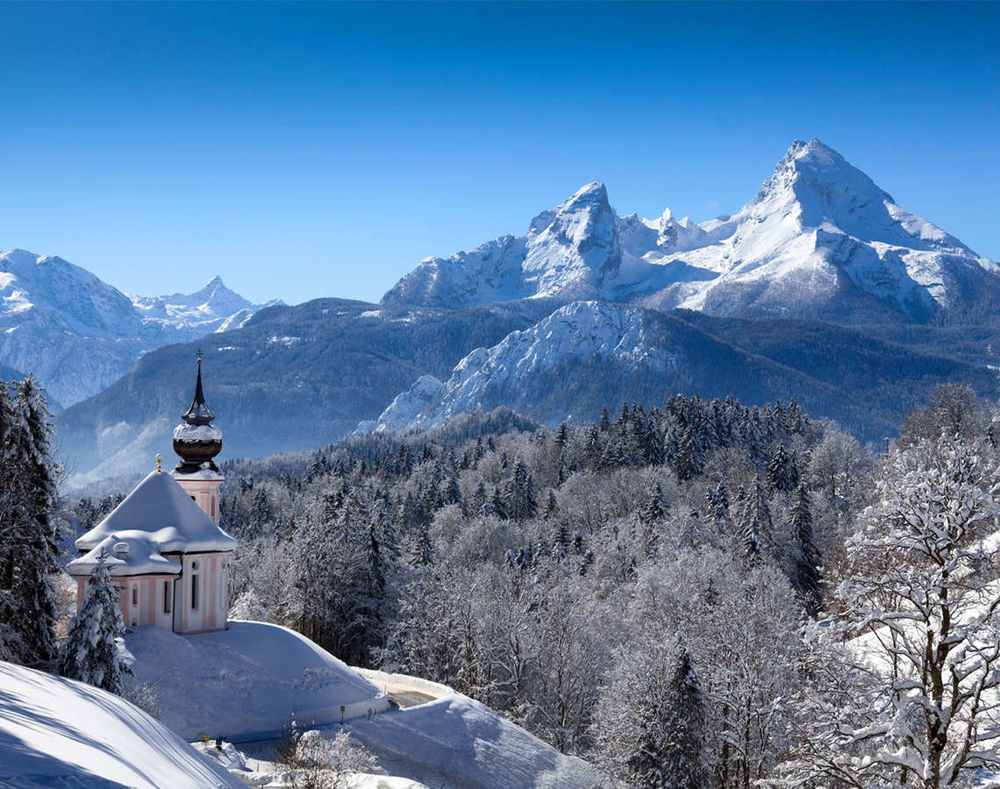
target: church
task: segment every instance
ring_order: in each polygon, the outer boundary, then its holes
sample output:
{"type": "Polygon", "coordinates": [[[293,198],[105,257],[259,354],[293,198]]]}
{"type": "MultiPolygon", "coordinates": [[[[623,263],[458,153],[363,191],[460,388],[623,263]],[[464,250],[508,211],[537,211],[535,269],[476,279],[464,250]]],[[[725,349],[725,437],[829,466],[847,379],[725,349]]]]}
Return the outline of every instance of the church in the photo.
{"type": "Polygon", "coordinates": [[[69,563],[66,570],[77,579],[77,606],[82,605],[88,577],[102,557],[119,589],[121,610],[126,626],[153,625],[180,634],[204,633],[227,628],[228,596],[228,563],[237,541],[219,526],[220,489],[224,479],[213,459],[222,449],[222,435],[206,402],[202,385],[200,351],[194,397],[173,434],[173,447],[180,460],[172,472],[162,472],[158,455],[156,470],[146,476],[108,516],[74,543],[83,556],[69,563]]]}

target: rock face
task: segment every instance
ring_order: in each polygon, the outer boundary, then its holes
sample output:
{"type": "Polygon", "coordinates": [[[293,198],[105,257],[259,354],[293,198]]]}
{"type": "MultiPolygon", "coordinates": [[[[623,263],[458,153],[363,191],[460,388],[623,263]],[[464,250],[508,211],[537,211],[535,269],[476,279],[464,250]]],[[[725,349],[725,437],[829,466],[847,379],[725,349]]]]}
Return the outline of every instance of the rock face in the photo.
{"type": "Polygon", "coordinates": [[[891,434],[905,413],[927,396],[936,381],[963,380],[985,393],[999,390],[990,371],[932,355],[913,352],[857,331],[814,321],[724,319],[682,310],[669,312],[592,301],[567,304],[527,329],[512,332],[495,346],[478,348],[463,357],[445,382],[427,375],[397,397],[378,419],[358,425],[359,432],[435,428],[460,414],[504,406],[548,425],[596,420],[603,407],[615,412],[625,401],[661,405],[674,393],[698,394],[704,398],[734,396],[748,404],[795,398],[811,415],[832,417],[867,441],[891,434]]]}
{"type": "Polygon", "coordinates": [[[978,255],[941,229],[898,206],[892,197],[835,151],[816,140],[793,143],[754,198],[735,215],[697,224],[688,219],[676,220],[669,209],[656,220],[616,216],[602,183],[588,184],[561,205],[534,218],[523,237],[506,236],[446,259],[428,258],[384,295],[384,305],[435,305],[455,308],[522,298],[544,298],[562,301],[600,299],[665,309],[683,307],[715,315],[753,318],[822,317],[833,321],[857,323],[895,321],[926,323],[942,315],[979,315],[1000,307],[1000,281],[997,264],[978,255]]]}
{"type": "Polygon", "coordinates": [[[88,271],[58,257],[39,256],[21,249],[0,253],[0,364],[24,374],[31,372],[47,390],[54,405],[66,407],[99,392],[126,372],[145,351],[172,343],[190,340],[245,320],[259,308],[228,289],[217,276],[196,294],[161,297],[128,297],[88,271]]]}

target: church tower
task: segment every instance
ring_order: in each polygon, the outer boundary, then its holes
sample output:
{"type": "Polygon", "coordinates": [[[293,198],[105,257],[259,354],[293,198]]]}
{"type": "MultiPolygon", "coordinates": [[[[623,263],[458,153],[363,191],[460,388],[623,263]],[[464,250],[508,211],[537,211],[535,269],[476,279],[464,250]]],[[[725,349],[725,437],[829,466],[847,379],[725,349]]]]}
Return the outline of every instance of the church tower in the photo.
{"type": "Polygon", "coordinates": [[[181,459],[171,474],[182,488],[215,523],[219,523],[220,488],[224,479],[213,459],[222,449],[222,432],[210,422],[215,418],[204,399],[201,371],[202,355],[199,350],[197,364],[197,376],[194,397],[190,406],[182,416],[182,421],[173,431],[173,449],[181,459]]]}

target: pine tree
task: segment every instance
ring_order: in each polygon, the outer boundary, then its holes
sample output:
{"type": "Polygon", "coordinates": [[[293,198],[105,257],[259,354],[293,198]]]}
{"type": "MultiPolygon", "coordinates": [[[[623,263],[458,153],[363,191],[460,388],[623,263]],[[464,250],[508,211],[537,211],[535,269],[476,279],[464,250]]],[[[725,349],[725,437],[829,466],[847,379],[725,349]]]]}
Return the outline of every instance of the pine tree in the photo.
{"type": "Polygon", "coordinates": [[[795,458],[788,454],[783,444],[778,444],[771,456],[767,470],[767,485],[769,490],[773,491],[790,492],[799,484],[799,474],[795,458]]]}
{"type": "Polygon", "coordinates": [[[815,616],[820,610],[822,603],[822,593],[820,583],[819,554],[814,541],[812,519],[809,503],[808,493],[804,486],[800,485],[792,512],[792,564],[790,581],[804,603],[809,616],[815,616]]]}
{"type": "Polygon", "coordinates": [[[631,786],[655,789],[704,789],[709,786],[709,777],[704,750],[707,722],[706,698],[694,666],[691,654],[681,638],[665,643],[650,643],[635,649],[623,650],[598,701],[593,728],[597,750],[613,772],[631,786]]]}
{"type": "Polygon", "coordinates": [[[120,695],[125,675],[131,674],[132,657],[124,645],[125,627],[118,601],[119,588],[112,582],[108,566],[102,553],[87,582],[87,589],[80,610],[72,621],[58,661],[58,673],[65,677],[81,681],[120,695]]]}
{"type": "Polygon", "coordinates": [[[51,459],[51,426],[44,394],[30,376],[14,385],[15,399],[4,398],[0,408],[5,414],[0,420],[4,422],[0,463],[3,469],[0,485],[4,490],[0,504],[0,535],[3,545],[0,561],[1,622],[12,633],[17,646],[11,657],[24,665],[48,667],[57,656],[55,631],[56,613],[51,575],[58,570],[58,532],[52,517],[57,504],[56,472],[51,459]]]}
{"type": "Polygon", "coordinates": [[[537,508],[532,477],[520,457],[516,462],[513,471],[504,483],[501,497],[504,513],[507,518],[520,522],[535,516],[537,508]]]}
{"type": "Polygon", "coordinates": [[[772,529],[772,521],[765,491],[759,480],[754,490],[748,494],[741,513],[739,525],[739,532],[747,558],[754,559],[763,554],[766,546],[769,541],[772,529]]]}

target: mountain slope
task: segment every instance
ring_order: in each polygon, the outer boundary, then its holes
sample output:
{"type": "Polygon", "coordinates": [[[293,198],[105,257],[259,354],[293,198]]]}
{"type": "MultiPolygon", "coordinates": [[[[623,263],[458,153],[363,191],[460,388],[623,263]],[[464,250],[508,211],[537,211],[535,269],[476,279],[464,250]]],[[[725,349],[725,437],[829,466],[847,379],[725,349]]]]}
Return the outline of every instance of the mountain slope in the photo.
{"type": "Polygon", "coordinates": [[[124,699],[90,686],[0,661],[0,785],[15,787],[149,787],[241,787],[241,783],[210,761],[200,756],[189,744],[124,699]]]}
{"type": "Polygon", "coordinates": [[[898,206],[890,196],[835,151],[816,140],[793,143],[754,198],[739,213],[697,225],[687,219],[676,221],[669,209],[658,220],[616,216],[602,183],[588,184],[561,205],[534,217],[524,237],[506,236],[446,259],[429,258],[398,282],[383,298],[384,305],[468,306],[521,298],[602,299],[664,309],[679,306],[730,317],[817,317],[836,322],[863,323],[894,321],[925,323],[943,315],[973,317],[995,312],[1000,303],[1000,268],[936,226],[898,206]]]}
{"type": "Polygon", "coordinates": [[[242,328],[214,334],[195,343],[170,346],[146,353],[126,375],[101,393],[62,412],[55,420],[60,452],[79,482],[121,474],[134,475],[149,467],[156,452],[169,453],[171,433],[193,392],[195,350],[203,346],[206,395],[224,435],[223,457],[257,456],[324,445],[349,432],[361,420],[376,417],[400,391],[425,372],[444,376],[460,358],[477,346],[496,344],[513,330],[528,327],[552,307],[540,303],[459,311],[423,310],[395,313],[376,310],[371,303],[322,298],[296,307],[277,306],[257,312],[242,328]]]}
{"type": "Polygon", "coordinates": [[[128,370],[143,351],[210,333],[233,319],[245,320],[257,307],[226,288],[217,276],[199,292],[188,296],[130,298],[82,268],[58,257],[41,256],[22,250],[12,250],[0,254],[0,363],[21,371],[32,372],[57,405],[68,406],[98,392],[128,370]]]}
{"type": "Polygon", "coordinates": [[[679,391],[708,398],[733,395],[747,404],[796,398],[811,415],[832,417],[864,439],[875,440],[895,433],[904,414],[928,395],[934,384],[944,380],[966,381],[985,394],[995,395],[1000,389],[990,371],[944,358],[920,354],[854,331],[818,322],[800,321],[749,322],[682,311],[668,313],[596,302],[579,302],[564,306],[529,329],[513,333],[494,347],[476,349],[457,364],[447,381],[436,385],[422,377],[415,386],[421,392],[398,397],[369,429],[425,428],[439,425],[457,414],[506,406],[546,423],[595,421],[602,407],[616,408],[623,402],[661,403],[679,391]]]}

